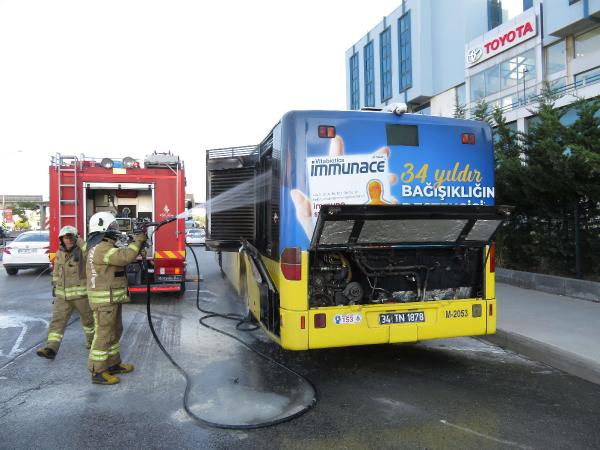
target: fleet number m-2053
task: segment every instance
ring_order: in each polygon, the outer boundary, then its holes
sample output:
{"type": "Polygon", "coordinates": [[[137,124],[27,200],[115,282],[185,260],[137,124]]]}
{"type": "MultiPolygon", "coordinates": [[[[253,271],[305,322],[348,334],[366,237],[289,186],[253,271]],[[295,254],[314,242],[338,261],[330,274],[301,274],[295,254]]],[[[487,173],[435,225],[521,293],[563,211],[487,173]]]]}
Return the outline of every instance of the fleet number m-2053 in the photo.
{"type": "Polygon", "coordinates": [[[445,313],[445,317],[446,319],[457,318],[464,318],[469,317],[469,314],[467,309],[459,309],[461,310],[447,311],[445,313]]]}

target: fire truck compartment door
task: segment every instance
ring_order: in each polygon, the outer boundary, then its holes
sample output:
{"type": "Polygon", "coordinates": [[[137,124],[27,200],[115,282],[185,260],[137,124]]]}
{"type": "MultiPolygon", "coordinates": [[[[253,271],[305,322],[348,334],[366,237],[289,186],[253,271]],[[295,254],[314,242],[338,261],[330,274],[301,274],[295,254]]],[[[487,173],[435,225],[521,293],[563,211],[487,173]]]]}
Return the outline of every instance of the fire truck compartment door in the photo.
{"type": "Polygon", "coordinates": [[[389,246],[400,247],[410,247],[427,245],[436,246],[463,246],[478,247],[487,245],[502,222],[510,213],[511,208],[504,206],[421,205],[420,205],[323,205],[320,209],[310,248],[314,250],[385,247],[389,246]]]}

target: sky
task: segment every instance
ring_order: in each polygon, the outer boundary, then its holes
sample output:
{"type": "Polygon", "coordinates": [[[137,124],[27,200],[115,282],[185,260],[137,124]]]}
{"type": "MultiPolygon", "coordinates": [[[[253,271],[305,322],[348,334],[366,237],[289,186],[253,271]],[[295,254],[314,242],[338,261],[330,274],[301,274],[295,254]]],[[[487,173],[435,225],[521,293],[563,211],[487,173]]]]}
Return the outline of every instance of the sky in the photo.
{"type": "Polygon", "coordinates": [[[0,194],[48,194],[48,168],[51,154],[142,158],[153,151],[173,151],[185,161],[188,188],[200,201],[205,197],[204,149],[259,143],[288,109],[345,109],[345,51],[401,3],[397,0],[304,0],[300,2],[260,0],[253,1],[119,0],[0,0],[0,153],[2,160],[0,194]]]}
{"type": "MultiPolygon", "coordinates": [[[[153,151],[177,153],[185,162],[189,190],[199,201],[205,197],[205,149],[258,143],[286,111],[296,109],[345,109],[345,51],[399,5],[401,0],[306,0],[298,1],[252,0],[209,1],[191,0],[0,0],[0,156],[2,163],[0,194],[48,194],[48,166],[52,154],[142,158],[153,151]]],[[[503,0],[508,6],[521,0],[503,0]]]]}

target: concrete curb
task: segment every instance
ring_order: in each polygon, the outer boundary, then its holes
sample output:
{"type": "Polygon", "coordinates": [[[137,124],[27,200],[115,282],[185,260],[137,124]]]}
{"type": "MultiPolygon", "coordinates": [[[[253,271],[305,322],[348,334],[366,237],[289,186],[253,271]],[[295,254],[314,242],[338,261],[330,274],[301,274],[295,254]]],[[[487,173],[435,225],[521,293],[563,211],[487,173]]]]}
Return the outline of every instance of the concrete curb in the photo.
{"type": "Polygon", "coordinates": [[[550,366],[593,383],[600,385],[600,364],[594,361],[579,356],[571,352],[563,350],[557,347],[516,333],[498,329],[495,335],[479,336],[484,340],[489,342],[502,348],[510,350],[546,364],[550,366]]]}
{"type": "Polygon", "coordinates": [[[536,273],[519,271],[501,268],[496,268],[496,281],[523,288],[529,289],[581,299],[594,302],[600,302],[600,282],[596,282],[555,276],[536,273]]]}

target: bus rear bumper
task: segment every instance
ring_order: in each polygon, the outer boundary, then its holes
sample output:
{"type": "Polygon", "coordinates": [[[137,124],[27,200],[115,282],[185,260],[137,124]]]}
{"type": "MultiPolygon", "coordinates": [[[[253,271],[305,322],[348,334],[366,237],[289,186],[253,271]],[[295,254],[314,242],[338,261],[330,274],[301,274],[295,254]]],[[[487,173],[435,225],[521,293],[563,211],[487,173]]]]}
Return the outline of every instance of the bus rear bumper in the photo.
{"type": "Polygon", "coordinates": [[[496,330],[496,300],[469,299],[463,300],[442,301],[400,304],[364,305],[322,308],[301,312],[281,310],[282,327],[281,332],[281,344],[285,349],[295,350],[362,345],[411,342],[433,339],[493,334],[496,330]],[[300,328],[304,319],[305,329],[300,328]]]}

